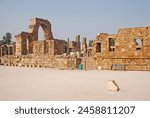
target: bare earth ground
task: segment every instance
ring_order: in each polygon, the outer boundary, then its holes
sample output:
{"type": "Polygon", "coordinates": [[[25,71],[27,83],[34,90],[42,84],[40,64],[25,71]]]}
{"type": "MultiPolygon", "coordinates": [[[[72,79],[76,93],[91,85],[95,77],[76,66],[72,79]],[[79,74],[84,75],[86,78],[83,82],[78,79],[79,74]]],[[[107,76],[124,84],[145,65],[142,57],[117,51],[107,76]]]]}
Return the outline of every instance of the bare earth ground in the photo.
{"type": "Polygon", "coordinates": [[[51,100],[99,100],[150,100],[150,72],[134,71],[112,71],[104,70],[106,71],[94,70],[87,71],[75,70],[62,70],[43,68],[34,68],[18,67],[14,67],[0,66],[0,100],[51,100]],[[115,80],[119,85],[121,89],[119,92],[115,92],[107,91],[107,81],[109,80],[115,80]]]}

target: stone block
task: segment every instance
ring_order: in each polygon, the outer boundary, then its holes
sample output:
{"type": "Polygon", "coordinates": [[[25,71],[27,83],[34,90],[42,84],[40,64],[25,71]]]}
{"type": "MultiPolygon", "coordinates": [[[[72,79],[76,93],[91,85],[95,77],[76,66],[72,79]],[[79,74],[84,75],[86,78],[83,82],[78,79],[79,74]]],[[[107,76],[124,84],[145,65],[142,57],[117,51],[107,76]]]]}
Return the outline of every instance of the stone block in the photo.
{"type": "Polygon", "coordinates": [[[102,70],[102,66],[98,66],[98,70],[102,70]]]}
{"type": "Polygon", "coordinates": [[[119,86],[118,85],[115,81],[116,80],[109,80],[107,84],[107,90],[110,91],[116,91],[116,92],[120,90],[119,86]]]}

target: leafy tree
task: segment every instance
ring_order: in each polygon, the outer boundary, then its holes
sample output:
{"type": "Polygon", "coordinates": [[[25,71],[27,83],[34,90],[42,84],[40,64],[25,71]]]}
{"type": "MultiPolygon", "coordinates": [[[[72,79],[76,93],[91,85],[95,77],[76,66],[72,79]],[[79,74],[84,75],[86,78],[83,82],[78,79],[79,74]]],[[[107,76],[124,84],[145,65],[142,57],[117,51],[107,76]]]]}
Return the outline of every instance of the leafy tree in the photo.
{"type": "Polygon", "coordinates": [[[89,40],[89,47],[92,47],[93,41],[94,40],[89,40]]]}
{"type": "Polygon", "coordinates": [[[64,44],[67,44],[67,41],[63,40],[64,44]]]}
{"type": "Polygon", "coordinates": [[[2,40],[3,38],[2,42],[3,40],[3,44],[9,44],[7,45],[11,44],[12,40],[11,42],[12,36],[12,34],[8,32],[4,35],[6,36],[3,36],[2,40]]]}
{"type": "Polygon", "coordinates": [[[4,41],[2,40],[0,40],[0,46],[4,44],[4,41]]]}

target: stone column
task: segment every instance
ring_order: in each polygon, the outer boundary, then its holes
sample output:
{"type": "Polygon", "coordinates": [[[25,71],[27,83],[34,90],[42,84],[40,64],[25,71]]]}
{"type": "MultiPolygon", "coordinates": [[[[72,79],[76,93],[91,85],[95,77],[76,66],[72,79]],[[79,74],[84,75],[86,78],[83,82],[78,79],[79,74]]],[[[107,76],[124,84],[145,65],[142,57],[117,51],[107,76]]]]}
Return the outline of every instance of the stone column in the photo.
{"type": "Polygon", "coordinates": [[[4,51],[4,47],[2,45],[1,50],[1,55],[3,56],[4,51]]]}
{"type": "Polygon", "coordinates": [[[80,42],[80,35],[77,35],[75,41],[76,42],[75,51],[78,51],[80,54],[81,49],[80,42]]]}
{"type": "Polygon", "coordinates": [[[87,55],[87,44],[86,39],[87,38],[83,37],[82,44],[82,52],[84,57],[88,56],[87,55]]]}
{"type": "Polygon", "coordinates": [[[4,45],[4,57],[6,54],[6,47],[4,45]]]}
{"type": "Polygon", "coordinates": [[[84,64],[85,62],[84,66],[84,70],[88,70],[87,69],[86,57],[84,59],[84,64]]]}
{"type": "Polygon", "coordinates": [[[29,39],[27,37],[26,42],[26,48],[27,46],[26,50],[27,50],[26,54],[30,53],[29,52],[29,39]]]}
{"type": "Polygon", "coordinates": [[[75,39],[76,42],[80,42],[80,35],[77,35],[75,39]]]}
{"type": "Polygon", "coordinates": [[[69,37],[67,40],[68,45],[67,43],[67,56],[70,52],[69,51],[69,37]]]}
{"type": "Polygon", "coordinates": [[[12,49],[13,47],[12,51],[14,51],[12,53],[14,57],[15,53],[15,47],[13,45],[12,49]]]}
{"type": "Polygon", "coordinates": [[[2,58],[2,46],[0,47],[1,49],[1,55],[0,55],[2,58]]]}
{"type": "Polygon", "coordinates": [[[7,54],[9,57],[10,53],[10,46],[7,46],[8,54],[7,54]]]}

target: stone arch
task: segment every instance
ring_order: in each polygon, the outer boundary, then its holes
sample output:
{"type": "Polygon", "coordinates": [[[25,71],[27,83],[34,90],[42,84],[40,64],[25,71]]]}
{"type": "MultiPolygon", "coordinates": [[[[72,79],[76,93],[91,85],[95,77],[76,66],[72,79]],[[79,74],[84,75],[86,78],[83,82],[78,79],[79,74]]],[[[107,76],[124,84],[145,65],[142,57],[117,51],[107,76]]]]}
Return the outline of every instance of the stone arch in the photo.
{"type": "Polygon", "coordinates": [[[14,45],[7,45],[8,51],[8,55],[14,55],[14,45]]]}
{"type": "Polygon", "coordinates": [[[33,40],[36,41],[38,40],[38,32],[40,25],[42,27],[44,36],[44,40],[49,40],[53,39],[53,37],[51,29],[51,25],[49,21],[47,20],[42,19],[38,18],[33,19],[31,20],[31,24],[29,26],[29,33],[32,33],[33,35],[33,40]]]}
{"type": "Polygon", "coordinates": [[[47,20],[42,19],[38,18],[33,18],[35,19],[32,19],[28,29],[28,32],[22,32],[14,37],[16,37],[16,52],[15,50],[16,55],[20,55],[33,54],[33,53],[36,54],[36,51],[34,51],[34,45],[37,50],[38,44],[39,46],[38,37],[38,32],[40,25],[43,30],[44,40],[42,43],[44,43],[44,46],[42,50],[45,50],[42,52],[46,53],[48,52],[47,47],[49,47],[49,44],[50,40],[53,40],[53,37],[51,29],[51,25],[49,21],[47,20]]]}
{"type": "Polygon", "coordinates": [[[1,57],[7,55],[8,55],[9,49],[8,51],[8,46],[9,45],[5,44],[1,46],[1,57]]]}

